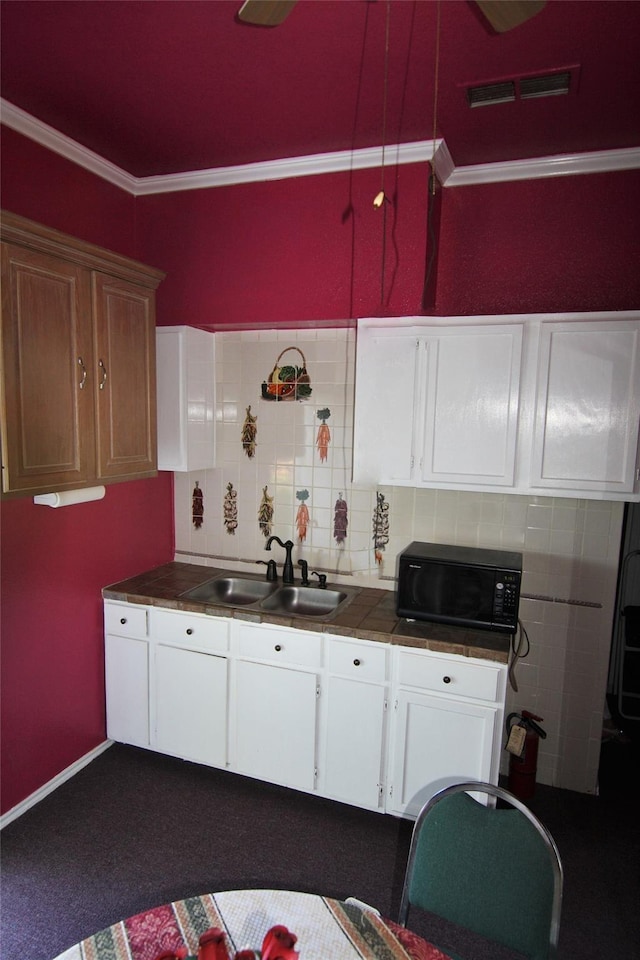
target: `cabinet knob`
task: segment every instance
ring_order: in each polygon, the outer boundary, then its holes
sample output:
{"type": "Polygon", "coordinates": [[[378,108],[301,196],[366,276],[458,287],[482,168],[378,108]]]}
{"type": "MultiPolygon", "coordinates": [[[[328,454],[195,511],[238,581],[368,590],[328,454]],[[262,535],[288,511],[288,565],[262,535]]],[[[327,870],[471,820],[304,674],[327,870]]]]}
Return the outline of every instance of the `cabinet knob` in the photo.
{"type": "Polygon", "coordinates": [[[191,628],[187,628],[186,630],[186,634],[190,637],[193,633],[193,629],[191,628]]]}
{"type": "Polygon", "coordinates": [[[123,625],[125,625],[127,622],[127,618],[123,617],[120,619],[120,623],[123,625]]]}
{"type": "Polygon", "coordinates": [[[449,684],[451,681],[451,677],[446,675],[443,677],[443,681],[445,684],[449,684]]]}
{"type": "Polygon", "coordinates": [[[282,649],[281,645],[280,644],[276,644],[274,648],[276,652],[280,652],[282,649]]]}
{"type": "Polygon", "coordinates": [[[360,666],[361,662],[360,659],[355,658],[353,662],[353,665],[357,667],[360,666]]]}

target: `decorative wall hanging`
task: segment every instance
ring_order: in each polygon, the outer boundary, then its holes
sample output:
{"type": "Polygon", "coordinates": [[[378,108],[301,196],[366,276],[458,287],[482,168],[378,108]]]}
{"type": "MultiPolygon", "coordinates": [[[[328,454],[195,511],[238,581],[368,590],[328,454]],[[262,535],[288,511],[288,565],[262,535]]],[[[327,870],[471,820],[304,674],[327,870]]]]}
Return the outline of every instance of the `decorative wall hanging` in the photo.
{"type": "Polygon", "coordinates": [[[376,492],[376,505],[373,517],[373,530],[374,552],[376,563],[381,564],[383,559],[382,554],[389,541],[389,504],[385,499],[383,494],[376,492]]]}
{"type": "Polygon", "coordinates": [[[238,525],[237,516],[237,492],[230,481],[227,485],[227,491],[224,498],[223,511],[225,528],[228,534],[234,535],[238,525]]]}
{"type": "Polygon", "coordinates": [[[300,503],[296,517],[296,524],[298,532],[298,537],[300,542],[305,541],[309,522],[309,512],[305,502],[309,496],[309,491],[305,489],[296,492],[296,496],[300,503]]]}
{"type": "Polygon", "coordinates": [[[304,354],[298,347],[292,346],[284,349],[280,354],[267,380],[262,383],[262,399],[272,401],[282,401],[305,400],[309,398],[312,392],[304,354]],[[289,351],[297,351],[302,359],[302,367],[292,362],[280,366],[281,358],[289,351]]]}
{"type": "Polygon", "coordinates": [[[257,416],[251,414],[251,404],[246,409],[246,416],[243,424],[242,433],[242,442],[243,448],[248,458],[252,458],[255,454],[257,429],[257,416]]]}
{"type": "Polygon", "coordinates": [[[267,492],[267,485],[263,489],[262,497],[258,512],[259,526],[265,538],[268,538],[271,534],[271,528],[273,517],[273,497],[270,497],[267,492]]]}
{"type": "Polygon", "coordinates": [[[326,421],[330,416],[330,411],[328,407],[317,411],[317,417],[322,421],[317,433],[317,446],[321,462],[326,461],[327,457],[328,449],[331,437],[330,431],[326,421]]]}
{"type": "Polygon", "coordinates": [[[348,522],[348,514],[347,503],[342,497],[342,493],[340,492],[334,508],[334,538],[338,545],[342,545],[346,539],[348,522]]]}
{"type": "Polygon", "coordinates": [[[199,486],[199,482],[195,480],[195,486],[192,495],[192,521],[195,528],[198,529],[202,526],[203,522],[204,510],[203,493],[199,486]]]}

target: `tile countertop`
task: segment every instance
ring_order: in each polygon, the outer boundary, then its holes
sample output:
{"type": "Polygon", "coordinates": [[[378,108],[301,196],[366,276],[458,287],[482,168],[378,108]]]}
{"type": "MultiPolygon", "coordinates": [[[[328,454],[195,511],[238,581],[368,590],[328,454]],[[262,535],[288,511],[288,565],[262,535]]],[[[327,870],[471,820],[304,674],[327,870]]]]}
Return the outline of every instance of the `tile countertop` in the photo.
{"type": "Polygon", "coordinates": [[[220,568],[177,562],[170,562],[139,575],[104,588],[102,592],[104,599],[162,607],[186,611],[280,625],[344,636],[484,659],[506,664],[509,658],[510,634],[398,619],[395,610],[395,592],[378,588],[345,587],[353,597],[331,618],[315,619],[273,614],[254,608],[248,609],[182,599],[181,594],[218,575],[246,576],[241,573],[220,568]]]}

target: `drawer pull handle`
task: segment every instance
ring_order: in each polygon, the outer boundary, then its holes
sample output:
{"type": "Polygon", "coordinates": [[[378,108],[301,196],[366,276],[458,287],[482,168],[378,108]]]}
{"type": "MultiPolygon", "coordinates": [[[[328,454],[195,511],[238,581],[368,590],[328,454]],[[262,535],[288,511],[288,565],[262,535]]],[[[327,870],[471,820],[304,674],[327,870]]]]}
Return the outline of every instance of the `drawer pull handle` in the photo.
{"type": "Polygon", "coordinates": [[[449,676],[445,676],[443,677],[443,681],[445,684],[449,684],[451,681],[451,677],[449,676]]]}
{"type": "Polygon", "coordinates": [[[190,637],[193,633],[194,632],[192,628],[187,628],[186,630],[186,634],[190,637]]]}
{"type": "Polygon", "coordinates": [[[123,617],[120,619],[120,623],[123,625],[125,625],[127,622],[127,618],[123,617]]]}
{"type": "Polygon", "coordinates": [[[281,645],[280,644],[276,644],[274,648],[276,652],[280,652],[282,649],[281,645]]]}
{"type": "Polygon", "coordinates": [[[360,666],[361,662],[360,659],[355,658],[353,662],[353,665],[357,667],[360,666]]]}

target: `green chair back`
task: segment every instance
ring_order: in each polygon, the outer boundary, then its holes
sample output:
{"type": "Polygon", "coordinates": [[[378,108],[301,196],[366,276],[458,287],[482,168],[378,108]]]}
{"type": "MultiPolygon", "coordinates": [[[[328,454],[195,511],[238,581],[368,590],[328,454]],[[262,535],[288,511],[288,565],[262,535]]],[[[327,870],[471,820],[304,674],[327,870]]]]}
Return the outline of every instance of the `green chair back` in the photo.
{"type": "Polygon", "coordinates": [[[508,791],[490,784],[469,782],[444,789],[424,805],[415,823],[410,849],[399,917],[399,922],[405,926],[410,905],[414,905],[536,960],[549,960],[556,955],[563,883],[561,861],[553,838],[531,811],[508,791]],[[471,797],[467,791],[486,794],[510,804],[508,808],[496,806],[493,799],[486,805],[471,797]]]}

